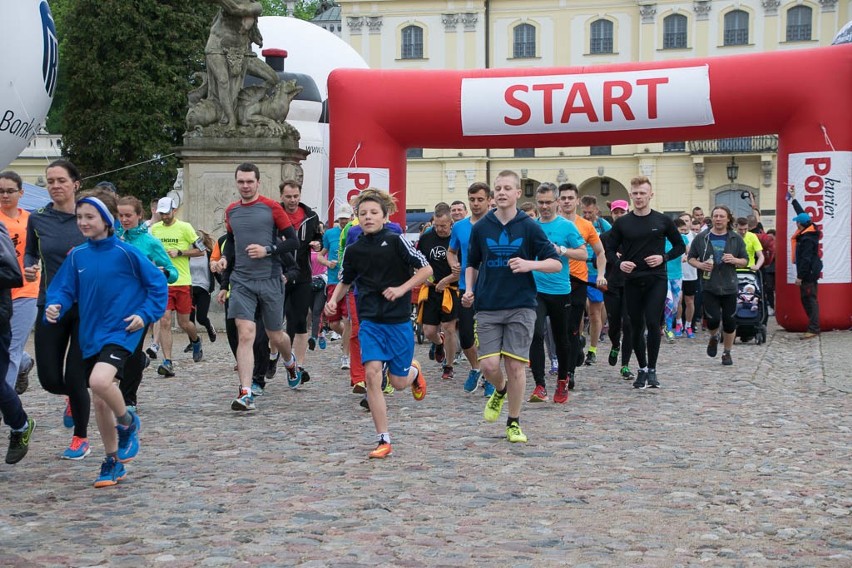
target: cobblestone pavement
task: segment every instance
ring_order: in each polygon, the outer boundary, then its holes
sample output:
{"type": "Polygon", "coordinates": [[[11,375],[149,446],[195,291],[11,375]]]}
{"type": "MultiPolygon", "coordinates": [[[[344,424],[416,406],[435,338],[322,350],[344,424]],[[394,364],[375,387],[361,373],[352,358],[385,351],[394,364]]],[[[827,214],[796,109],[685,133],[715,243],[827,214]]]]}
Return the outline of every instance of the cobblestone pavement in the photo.
{"type": "Polygon", "coordinates": [[[94,454],[79,463],[57,459],[72,435],[61,426],[62,400],[34,386],[24,397],[25,407],[39,422],[28,457],[17,466],[0,465],[0,566],[214,566],[218,565],[387,566],[840,566],[852,564],[852,543],[850,458],[852,334],[838,331],[809,342],[773,327],[767,345],[736,345],[733,368],[705,356],[706,333],[662,347],[659,392],[636,391],[606,364],[607,342],[596,366],[582,368],[568,405],[525,403],[521,423],[531,442],[514,445],[505,441],[503,420],[491,425],[481,419],[485,398],[461,391],[467,365],[458,368],[454,381],[440,381],[437,364],[426,361],[430,392],[419,404],[405,391],[388,397],[394,454],[389,460],[367,460],[375,441],[372,423],[348,389],[348,377],[338,369],[338,343],[310,354],[311,383],[291,392],[280,373],[250,415],[228,409],[237,385],[224,338],[205,346],[205,361],[194,365],[189,355],[178,356],[176,379],[161,379],[149,368],[141,391],[142,451],[118,488],[93,489],[102,451],[93,419],[89,430],[94,454]]]}

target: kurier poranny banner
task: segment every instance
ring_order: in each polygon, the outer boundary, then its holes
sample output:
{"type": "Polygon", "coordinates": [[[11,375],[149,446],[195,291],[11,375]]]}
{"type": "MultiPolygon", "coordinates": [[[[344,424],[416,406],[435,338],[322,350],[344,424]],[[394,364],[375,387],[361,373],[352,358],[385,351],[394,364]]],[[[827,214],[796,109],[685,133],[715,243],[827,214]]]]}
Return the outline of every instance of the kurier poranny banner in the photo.
{"type": "MultiPolygon", "coordinates": [[[[788,164],[788,183],[795,185],[797,199],[822,233],[819,244],[823,263],[823,271],[820,283],[852,283],[852,216],[852,152],[790,153],[788,164]]],[[[796,226],[792,219],[796,214],[788,203],[788,234],[795,234],[796,226]]],[[[796,278],[795,267],[788,262],[787,281],[792,284],[796,278]]],[[[791,242],[787,242],[788,258],[792,259],[791,242]]]]}
{"type": "Polygon", "coordinates": [[[390,190],[390,176],[388,168],[359,168],[334,168],[334,209],[349,202],[351,198],[365,189],[372,187],[386,191],[390,190]]]}

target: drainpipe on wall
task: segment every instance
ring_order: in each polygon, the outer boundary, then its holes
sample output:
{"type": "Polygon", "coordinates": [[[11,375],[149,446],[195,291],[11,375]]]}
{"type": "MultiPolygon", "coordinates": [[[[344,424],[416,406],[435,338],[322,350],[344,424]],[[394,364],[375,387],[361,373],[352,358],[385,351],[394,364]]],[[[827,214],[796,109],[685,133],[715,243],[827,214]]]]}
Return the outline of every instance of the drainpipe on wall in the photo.
{"type": "MultiPolygon", "coordinates": [[[[491,67],[490,60],[490,0],[484,0],[484,15],[485,37],[485,68],[487,69],[491,67]]],[[[490,158],[491,160],[490,148],[486,148],[486,178],[485,183],[490,186],[491,182],[491,169],[490,158]]]]}

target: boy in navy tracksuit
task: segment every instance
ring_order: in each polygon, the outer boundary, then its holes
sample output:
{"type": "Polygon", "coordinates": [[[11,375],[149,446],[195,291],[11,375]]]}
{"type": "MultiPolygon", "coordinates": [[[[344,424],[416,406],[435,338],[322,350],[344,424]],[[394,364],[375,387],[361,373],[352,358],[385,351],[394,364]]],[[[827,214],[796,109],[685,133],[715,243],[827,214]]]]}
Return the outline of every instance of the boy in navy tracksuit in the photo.
{"type": "Polygon", "coordinates": [[[139,418],[127,409],[115,377],[121,374],[126,361],[140,341],[147,325],[156,322],[165,313],[168,291],[165,276],[139,249],[118,239],[114,234],[114,220],[117,210],[115,198],[105,194],[85,196],[77,201],[77,224],[87,242],[71,250],[47,290],[45,316],[46,323],[57,323],[74,304],[78,303],[80,322],[80,345],[94,401],[98,425],[107,455],[94,486],[101,487],[114,485],[126,477],[124,463],[133,459],[139,451],[139,418]]]}
{"type": "Polygon", "coordinates": [[[524,380],[536,318],[536,285],[531,271],[559,272],[562,266],[555,245],[549,241],[541,227],[531,218],[516,207],[520,192],[520,179],[514,171],[503,171],[496,177],[494,195],[497,209],[488,213],[473,226],[470,238],[466,272],[467,289],[462,299],[463,306],[469,307],[475,303],[479,359],[484,376],[496,388],[484,410],[484,420],[492,422],[498,419],[508,392],[509,410],[506,432],[508,441],[525,443],[527,438],[520,429],[519,418],[525,387],[524,380]],[[502,358],[508,378],[504,378],[499,366],[502,358]]]}
{"type": "Polygon", "coordinates": [[[357,283],[357,311],[360,322],[359,334],[362,360],[365,367],[365,379],[370,410],[377,433],[378,446],[369,454],[369,458],[385,458],[391,454],[386,405],[382,392],[382,363],[388,363],[389,382],[396,389],[411,387],[413,396],[418,402],[426,396],[426,382],[418,362],[414,358],[414,340],[410,322],[410,290],[424,283],[433,271],[425,257],[402,236],[384,227],[394,202],[387,193],[371,188],[362,192],[358,198],[356,209],[363,235],[358,240],[346,247],[342,270],[339,274],[340,282],[325,307],[326,315],[336,314],[338,302],[345,297],[353,283],[357,283]]]}

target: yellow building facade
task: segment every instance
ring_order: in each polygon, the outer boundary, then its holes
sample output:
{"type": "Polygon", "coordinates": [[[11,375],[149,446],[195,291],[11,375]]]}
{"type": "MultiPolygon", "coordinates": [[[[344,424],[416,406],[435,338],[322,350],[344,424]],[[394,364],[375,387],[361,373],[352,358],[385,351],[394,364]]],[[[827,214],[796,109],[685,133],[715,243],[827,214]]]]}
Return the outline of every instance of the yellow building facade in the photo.
{"type": "MultiPolygon", "coordinates": [[[[375,69],[461,69],[589,66],[618,63],[662,61],[754,53],[829,45],[835,35],[852,16],[852,0],[657,0],[341,0],[342,36],[375,69]]],[[[745,189],[754,192],[771,227],[774,217],[777,139],[772,132],[761,136],[715,140],[619,145],[615,136],[611,146],[558,148],[470,149],[413,149],[409,150],[407,209],[428,211],[439,201],[465,200],[467,186],[474,181],[484,181],[505,168],[522,175],[525,201],[530,201],[535,187],[541,182],[575,182],[583,194],[596,195],[599,202],[626,198],[631,177],[647,174],[655,185],[654,208],[671,213],[721,203],[731,205],[739,216],[751,211],[740,195],[745,189]]]]}

